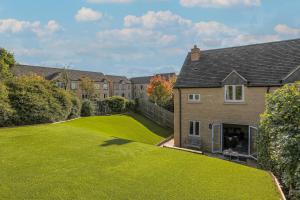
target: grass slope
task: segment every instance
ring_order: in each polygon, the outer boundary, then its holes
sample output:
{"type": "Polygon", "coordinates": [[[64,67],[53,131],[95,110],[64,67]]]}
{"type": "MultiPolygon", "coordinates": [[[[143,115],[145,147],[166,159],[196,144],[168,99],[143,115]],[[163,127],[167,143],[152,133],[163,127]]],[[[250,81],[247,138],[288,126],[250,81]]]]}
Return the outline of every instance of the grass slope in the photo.
{"type": "Polygon", "coordinates": [[[157,147],[152,145],[168,135],[169,131],[161,128],[147,120],[137,115],[133,116],[118,115],[118,116],[84,118],[69,122],[58,124],[44,125],[4,129],[0,129],[0,199],[89,199],[202,199],[209,200],[222,199],[239,200],[243,199],[260,200],[278,200],[279,196],[269,174],[263,171],[216,159],[184,152],[157,147]]]}

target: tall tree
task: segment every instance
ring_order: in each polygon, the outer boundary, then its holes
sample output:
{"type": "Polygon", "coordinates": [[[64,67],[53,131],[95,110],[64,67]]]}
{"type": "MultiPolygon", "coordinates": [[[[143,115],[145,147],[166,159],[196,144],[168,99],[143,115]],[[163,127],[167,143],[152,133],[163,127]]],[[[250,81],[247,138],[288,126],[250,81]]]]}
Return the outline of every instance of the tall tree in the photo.
{"type": "Polygon", "coordinates": [[[94,96],[95,92],[94,82],[89,78],[87,77],[82,77],[81,79],[80,86],[83,94],[87,95],[88,99],[90,99],[94,96]]]}
{"type": "Polygon", "coordinates": [[[61,75],[62,81],[64,84],[64,89],[67,90],[70,83],[69,71],[70,67],[71,66],[67,66],[63,68],[61,75]]]}
{"type": "Polygon", "coordinates": [[[12,73],[11,73],[10,69],[15,63],[14,55],[3,48],[0,48],[0,80],[3,80],[12,77],[12,73]]]}

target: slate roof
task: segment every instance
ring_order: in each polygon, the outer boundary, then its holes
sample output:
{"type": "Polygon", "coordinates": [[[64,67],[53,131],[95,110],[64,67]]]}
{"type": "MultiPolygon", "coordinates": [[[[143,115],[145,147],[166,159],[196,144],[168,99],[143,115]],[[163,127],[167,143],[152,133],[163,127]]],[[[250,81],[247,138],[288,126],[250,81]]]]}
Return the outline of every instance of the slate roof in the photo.
{"type": "MultiPolygon", "coordinates": [[[[134,77],[130,79],[132,83],[137,84],[149,84],[152,77],[156,76],[154,75],[155,76],[150,76],[138,77],[134,77]]],[[[168,78],[172,76],[176,75],[176,73],[162,73],[160,74],[155,74],[157,75],[161,75],[163,77],[168,78]]]]}
{"type": "MultiPolygon", "coordinates": [[[[12,68],[13,73],[17,76],[28,75],[33,73],[43,77],[48,80],[51,80],[60,75],[60,73],[64,70],[61,68],[56,68],[44,67],[36,66],[22,65],[18,64],[13,67],[12,68]]],[[[88,77],[94,81],[103,81],[105,78],[104,74],[99,72],[95,72],[85,71],[76,70],[68,69],[69,76],[71,80],[79,80],[83,77],[88,77]]]]}
{"type": "Polygon", "coordinates": [[[124,76],[110,75],[106,75],[107,78],[111,80],[115,83],[121,83],[121,81],[124,81],[124,83],[131,83],[128,78],[124,76]]]}
{"type": "Polygon", "coordinates": [[[248,86],[277,86],[282,85],[282,80],[300,65],[300,39],[290,40],[258,44],[243,46],[201,51],[201,55],[199,61],[191,62],[190,53],[187,55],[175,85],[176,88],[217,87],[221,87],[223,79],[234,70],[246,79],[248,86]]]}

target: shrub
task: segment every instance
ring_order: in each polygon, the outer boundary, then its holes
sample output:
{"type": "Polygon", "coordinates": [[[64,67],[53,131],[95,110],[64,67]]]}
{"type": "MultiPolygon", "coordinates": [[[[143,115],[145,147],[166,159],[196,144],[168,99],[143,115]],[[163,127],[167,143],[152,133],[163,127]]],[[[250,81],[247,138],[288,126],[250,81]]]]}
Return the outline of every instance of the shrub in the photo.
{"type": "Polygon", "coordinates": [[[114,96],[104,100],[106,102],[107,102],[108,107],[110,108],[111,112],[115,113],[119,113],[124,111],[126,108],[126,103],[125,105],[126,100],[125,98],[117,96],[114,96]]]}
{"type": "Polygon", "coordinates": [[[81,116],[85,116],[84,117],[88,116],[92,116],[94,113],[94,107],[91,102],[92,101],[86,100],[82,103],[81,114],[81,116]]]}
{"type": "Polygon", "coordinates": [[[258,136],[258,161],[260,166],[265,169],[272,170],[282,181],[289,194],[289,199],[300,199],[300,94],[299,89],[296,84],[292,85],[286,85],[273,93],[267,95],[265,112],[261,115],[260,128],[260,133],[258,136]]]}
{"type": "Polygon", "coordinates": [[[126,111],[130,110],[135,111],[136,109],[135,105],[135,101],[131,100],[126,100],[125,103],[125,109],[126,111]]]}
{"type": "Polygon", "coordinates": [[[62,108],[58,110],[57,115],[61,121],[62,118],[63,119],[67,119],[69,116],[71,112],[72,107],[71,94],[64,90],[59,88],[54,88],[52,92],[54,97],[56,98],[58,102],[61,107],[62,108]]]}
{"type": "Polygon", "coordinates": [[[5,126],[9,125],[10,121],[10,117],[11,118],[13,114],[13,110],[9,104],[8,91],[4,83],[0,82],[0,126],[5,126]]]}
{"type": "Polygon", "coordinates": [[[72,106],[70,114],[68,118],[70,119],[74,119],[75,118],[80,117],[81,111],[81,105],[82,105],[80,100],[77,96],[72,94],[71,98],[72,106]]]}
{"type": "Polygon", "coordinates": [[[34,75],[29,76],[17,77],[11,80],[8,85],[9,87],[9,97],[12,107],[16,110],[16,114],[14,118],[14,122],[16,125],[29,124],[42,123],[53,122],[66,119],[70,112],[71,106],[70,96],[63,90],[58,88],[50,82],[46,80],[41,77],[34,75]]]}

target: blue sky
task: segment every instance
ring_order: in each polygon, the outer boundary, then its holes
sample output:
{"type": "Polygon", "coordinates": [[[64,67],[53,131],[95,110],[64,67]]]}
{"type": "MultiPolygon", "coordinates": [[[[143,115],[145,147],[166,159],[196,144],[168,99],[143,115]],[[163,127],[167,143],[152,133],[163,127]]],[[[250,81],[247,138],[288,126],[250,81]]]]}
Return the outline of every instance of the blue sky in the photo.
{"type": "Polygon", "coordinates": [[[108,74],[117,74],[131,76],[149,75],[161,72],[179,71],[187,53],[194,44],[198,45],[202,50],[296,38],[300,38],[300,1],[294,0],[45,0],[41,1],[33,0],[0,0],[0,46],[14,52],[16,59],[19,63],[37,65],[58,67],[69,66],[74,69],[98,71],[108,74]]]}

